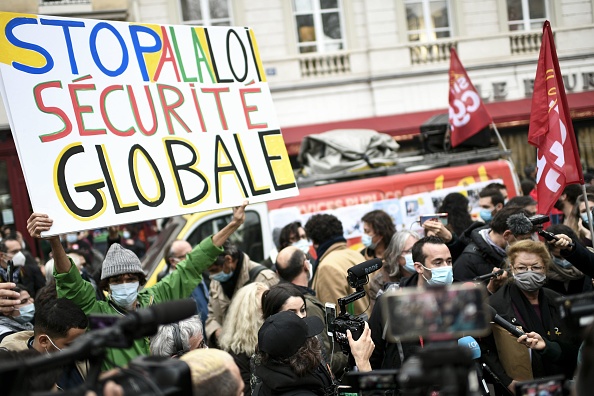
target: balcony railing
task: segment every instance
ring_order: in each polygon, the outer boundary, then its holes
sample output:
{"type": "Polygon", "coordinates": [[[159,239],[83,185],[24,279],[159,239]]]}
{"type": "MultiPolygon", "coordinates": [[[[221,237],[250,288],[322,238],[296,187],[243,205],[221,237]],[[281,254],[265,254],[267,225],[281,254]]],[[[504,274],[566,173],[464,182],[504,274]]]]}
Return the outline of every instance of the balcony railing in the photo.
{"type": "Polygon", "coordinates": [[[538,52],[540,49],[542,36],[542,32],[538,31],[533,32],[526,32],[519,34],[514,34],[509,37],[510,41],[511,55],[521,54],[526,54],[538,52]]]}
{"type": "Polygon", "coordinates": [[[349,74],[351,71],[349,53],[335,53],[333,54],[313,54],[301,57],[299,58],[301,75],[303,77],[317,77],[349,74]]]}
{"type": "Polygon", "coordinates": [[[410,55],[411,64],[413,65],[441,63],[449,61],[450,55],[450,48],[456,48],[456,42],[450,41],[439,41],[441,42],[423,43],[414,43],[408,44],[410,55]]]}

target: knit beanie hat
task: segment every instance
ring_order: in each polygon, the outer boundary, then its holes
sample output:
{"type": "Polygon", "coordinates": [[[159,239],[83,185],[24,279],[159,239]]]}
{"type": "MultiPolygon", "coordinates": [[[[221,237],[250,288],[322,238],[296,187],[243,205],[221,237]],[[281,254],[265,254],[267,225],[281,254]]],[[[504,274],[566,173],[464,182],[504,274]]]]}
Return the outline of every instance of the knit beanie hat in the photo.
{"type": "Polygon", "coordinates": [[[110,247],[103,262],[101,280],[114,276],[130,273],[144,273],[141,267],[141,263],[138,257],[130,250],[123,248],[119,243],[113,243],[110,247]]]}

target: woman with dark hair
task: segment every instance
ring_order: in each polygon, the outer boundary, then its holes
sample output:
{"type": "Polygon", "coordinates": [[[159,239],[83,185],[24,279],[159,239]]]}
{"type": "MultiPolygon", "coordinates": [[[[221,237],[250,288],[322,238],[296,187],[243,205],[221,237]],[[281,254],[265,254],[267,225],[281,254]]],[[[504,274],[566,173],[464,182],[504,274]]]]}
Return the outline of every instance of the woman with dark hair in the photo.
{"type": "Polygon", "coordinates": [[[439,213],[448,213],[448,224],[447,228],[459,235],[461,235],[473,222],[469,212],[469,202],[467,198],[460,193],[455,192],[446,195],[438,209],[439,213]]]}
{"type": "MultiPolygon", "coordinates": [[[[592,246],[592,237],[590,233],[588,222],[588,218],[585,201],[583,195],[578,196],[572,209],[568,216],[564,219],[564,224],[570,227],[578,236],[583,245],[588,246],[592,246]]],[[[590,211],[594,211],[594,194],[587,193],[587,198],[590,211]]]]}
{"type": "Polygon", "coordinates": [[[297,287],[290,283],[281,283],[271,287],[269,290],[263,292],[261,306],[262,306],[263,318],[265,319],[279,312],[286,311],[291,311],[302,318],[306,316],[306,303],[304,295],[297,287]]]}
{"type": "Polygon", "coordinates": [[[363,234],[361,238],[361,242],[366,247],[360,252],[368,260],[374,258],[382,258],[387,247],[392,237],[396,231],[394,223],[391,217],[385,212],[381,210],[375,210],[365,214],[362,218],[363,226],[363,234]]]}
{"type": "MultiPolygon", "coordinates": [[[[546,287],[563,295],[577,294],[593,290],[592,279],[585,275],[562,256],[560,248],[552,244],[546,244],[551,254],[553,262],[547,275],[547,280],[546,287]]],[[[547,231],[554,234],[564,234],[571,238],[579,244],[579,239],[570,227],[560,224],[548,226],[547,231]]]]}

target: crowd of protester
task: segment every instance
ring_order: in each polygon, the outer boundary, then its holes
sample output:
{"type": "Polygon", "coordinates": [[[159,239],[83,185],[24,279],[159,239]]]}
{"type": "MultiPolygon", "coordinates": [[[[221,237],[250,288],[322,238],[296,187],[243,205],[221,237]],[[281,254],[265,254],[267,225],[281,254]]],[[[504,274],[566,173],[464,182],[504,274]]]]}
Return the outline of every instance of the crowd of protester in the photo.
{"type": "MultiPolygon", "coordinates": [[[[136,358],[149,355],[183,361],[191,370],[193,395],[230,395],[333,394],[345,372],[401,368],[406,361],[433,342],[426,338],[395,342],[386,336],[386,297],[388,290],[422,290],[430,286],[469,282],[484,286],[488,293],[487,302],[500,316],[526,333],[517,338],[494,326],[490,335],[478,339],[483,360],[503,389],[515,394],[515,385],[522,380],[561,374],[570,379],[593,365],[586,357],[580,366],[577,352],[591,350],[592,341],[566,325],[561,316],[556,298],[593,291],[594,259],[585,201],[568,185],[555,206],[564,219],[563,224],[545,224],[546,229],[557,237],[552,242],[541,241],[533,231],[518,230],[512,219],[536,215],[536,200],[530,193],[509,199],[506,186],[494,182],[479,193],[480,221],[470,218],[468,197],[452,192],[443,201],[438,211],[448,214],[448,225],[434,219],[424,222],[420,233],[410,230],[399,231],[388,213],[376,209],[362,216],[362,250],[358,251],[348,246],[341,221],[332,214],[315,214],[304,224],[293,222],[276,232],[278,249],[268,263],[256,263],[229,238],[244,223],[246,204],[233,210],[232,219],[224,228],[193,246],[178,239],[164,249],[165,269],[159,274],[157,283],[149,287],[140,260],[146,249],[131,228],[110,228],[104,256],[84,233],[42,238],[41,233],[50,230],[54,221],[47,214],[33,213],[27,224],[27,232],[47,245],[51,259],[39,266],[18,232],[1,233],[0,252],[0,358],[18,360],[30,355],[60,353],[88,331],[90,314],[106,314],[120,316],[167,301],[194,298],[197,314],[179,322],[160,326],[155,336],[136,339],[130,348],[108,348],[101,367],[108,379],[110,370],[123,368],[136,358]],[[324,303],[332,303],[354,292],[346,278],[348,268],[373,258],[382,259],[382,269],[369,275],[364,296],[349,304],[349,312],[368,318],[358,340],[347,331],[350,355],[344,354],[329,329],[324,303]],[[8,279],[7,264],[11,260],[16,269],[8,279]]],[[[49,371],[45,377],[30,382],[40,389],[70,390],[82,386],[89,371],[89,361],[77,362],[49,371]]],[[[124,394],[120,385],[109,382],[104,394],[124,394]]],[[[594,191],[588,195],[589,206],[594,207],[594,191]]],[[[531,172],[521,184],[528,186],[531,172]]]]}

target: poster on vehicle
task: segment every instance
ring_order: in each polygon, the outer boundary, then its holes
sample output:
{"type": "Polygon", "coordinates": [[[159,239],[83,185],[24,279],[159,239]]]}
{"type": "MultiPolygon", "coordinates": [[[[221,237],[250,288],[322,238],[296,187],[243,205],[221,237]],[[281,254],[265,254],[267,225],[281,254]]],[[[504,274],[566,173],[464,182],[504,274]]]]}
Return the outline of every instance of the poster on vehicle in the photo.
{"type": "Polygon", "coordinates": [[[253,30],[242,27],[202,27],[144,24],[7,13],[0,13],[0,88],[34,211],[48,214],[55,222],[49,235],[235,206],[247,199],[253,203],[297,195],[298,191],[277,119],[253,30]]]}

